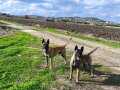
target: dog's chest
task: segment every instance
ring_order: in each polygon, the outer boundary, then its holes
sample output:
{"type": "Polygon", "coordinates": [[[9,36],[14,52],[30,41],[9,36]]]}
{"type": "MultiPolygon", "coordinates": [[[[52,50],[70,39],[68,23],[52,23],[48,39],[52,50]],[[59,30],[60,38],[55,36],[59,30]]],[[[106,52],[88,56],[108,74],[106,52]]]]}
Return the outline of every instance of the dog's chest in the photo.
{"type": "Polygon", "coordinates": [[[80,68],[80,60],[74,60],[72,66],[74,68],[80,68]]]}
{"type": "Polygon", "coordinates": [[[79,68],[80,64],[80,58],[79,57],[75,57],[75,54],[73,54],[73,57],[72,55],[70,65],[75,68],[79,68]]]}

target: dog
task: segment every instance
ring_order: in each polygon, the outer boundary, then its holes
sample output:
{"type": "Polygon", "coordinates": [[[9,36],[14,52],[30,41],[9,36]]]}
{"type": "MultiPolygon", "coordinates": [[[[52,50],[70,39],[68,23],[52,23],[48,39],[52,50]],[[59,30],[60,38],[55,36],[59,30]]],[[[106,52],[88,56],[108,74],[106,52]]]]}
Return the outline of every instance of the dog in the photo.
{"type": "Polygon", "coordinates": [[[53,59],[56,55],[60,54],[64,59],[64,63],[66,64],[67,63],[66,58],[66,44],[64,45],[54,47],[50,47],[49,43],[50,45],[50,41],[49,38],[46,42],[45,39],[42,40],[42,46],[43,44],[42,48],[44,55],[46,58],[47,65],[46,65],[48,68],[48,64],[49,62],[48,62],[50,58],[50,68],[51,70],[53,67],[53,59]]]}
{"type": "Polygon", "coordinates": [[[80,65],[82,61],[82,56],[84,48],[83,45],[80,50],[76,44],[74,51],[74,52],[71,58],[70,65],[70,80],[71,80],[73,75],[73,71],[76,70],[76,83],[78,83],[79,79],[80,65]]]}
{"type": "Polygon", "coordinates": [[[76,70],[77,74],[76,72],[76,82],[77,84],[79,80],[80,66],[82,65],[84,70],[86,71],[90,71],[89,72],[93,77],[93,69],[92,64],[92,60],[90,55],[98,49],[98,47],[93,50],[87,54],[83,55],[83,53],[84,47],[82,46],[80,50],[76,44],[74,51],[74,52],[71,58],[70,65],[70,80],[71,80],[73,75],[73,71],[76,70]]]}
{"type": "Polygon", "coordinates": [[[94,71],[93,73],[94,69],[92,65],[92,59],[90,55],[98,49],[98,47],[92,50],[92,51],[87,54],[83,55],[82,55],[81,59],[82,57],[82,62],[81,62],[83,66],[83,69],[88,72],[91,76],[94,76],[94,71]]]}

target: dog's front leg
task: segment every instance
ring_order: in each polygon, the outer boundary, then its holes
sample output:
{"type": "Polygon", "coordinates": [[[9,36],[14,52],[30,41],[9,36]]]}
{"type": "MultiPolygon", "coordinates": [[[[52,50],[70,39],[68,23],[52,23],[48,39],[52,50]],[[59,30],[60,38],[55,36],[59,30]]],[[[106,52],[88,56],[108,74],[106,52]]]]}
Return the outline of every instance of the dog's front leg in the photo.
{"type": "Polygon", "coordinates": [[[47,62],[46,67],[48,67],[48,58],[50,57],[46,56],[46,64],[47,62]]]}
{"type": "Polygon", "coordinates": [[[67,64],[67,60],[65,55],[64,57],[64,61],[65,65],[67,64]]]}
{"type": "Polygon", "coordinates": [[[73,74],[73,69],[71,65],[70,68],[70,78],[68,79],[72,80],[73,74]]]}
{"type": "Polygon", "coordinates": [[[67,64],[66,53],[65,53],[63,54],[62,55],[62,56],[64,59],[65,66],[67,64]]]}
{"type": "Polygon", "coordinates": [[[65,57],[64,62],[66,66],[67,63],[66,54],[65,57]]]}
{"type": "Polygon", "coordinates": [[[76,83],[80,82],[79,81],[79,72],[80,74],[79,70],[80,71],[78,67],[76,71],[77,72],[76,77],[76,83]]]}

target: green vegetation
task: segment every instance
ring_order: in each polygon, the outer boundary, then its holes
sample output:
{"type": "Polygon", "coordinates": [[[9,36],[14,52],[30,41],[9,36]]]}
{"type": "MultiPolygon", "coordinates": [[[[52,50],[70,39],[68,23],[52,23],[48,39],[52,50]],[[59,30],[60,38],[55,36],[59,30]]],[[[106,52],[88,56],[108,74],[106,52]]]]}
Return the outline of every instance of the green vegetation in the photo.
{"type": "Polygon", "coordinates": [[[120,42],[108,40],[103,39],[92,36],[89,36],[81,34],[77,32],[64,31],[63,29],[62,31],[52,28],[47,28],[46,30],[49,32],[57,33],[61,34],[68,35],[79,38],[85,40],[96,42],[100,44],[102,44],[115,48],[120,48],[120,42]]]}
{"type": "Polygon", "coordinates": [[[0,25],[4,24],[0,19],[0,25]]]}
{"type": "Polygon", "coordinates": [[[54,76],[53,72],[47,69],[40,69],[41,67],[41,63],[45,60],[43,60],[44,58],[41,53],[41,40],[37,38],[33,37],[30,35],[19,32],[19,33],[17,32],[13,34],[5,37],[0,37],[0,90],[38,90],[45,89],[45,90],[53,83],[50,83],[54,80],[54,76]]]}

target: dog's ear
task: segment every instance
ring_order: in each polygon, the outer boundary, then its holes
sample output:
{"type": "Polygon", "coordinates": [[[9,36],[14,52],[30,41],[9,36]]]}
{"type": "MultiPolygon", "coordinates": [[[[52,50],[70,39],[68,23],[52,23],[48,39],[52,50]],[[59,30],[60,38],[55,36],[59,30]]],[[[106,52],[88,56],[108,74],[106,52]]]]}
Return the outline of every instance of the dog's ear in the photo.
{"type": "Polygon", "coordinates": [[[84,46],[82,46],[81,49],[82,53],[84,49],[84,46]]]}
{"type": "Polygon", "coordinates": [[[75,52],[78,48],[78,47],[76,44],[75,48],[75,52]]]}
{"type": "Polygon", "coordinates": [[[50,40],[48,38],[47,42],[49,45],[50,40]]]}
{"type": "Polygon", "coordinates": [[[42,44],[46,41],[43,39],[42,42],[42,44]]]}

